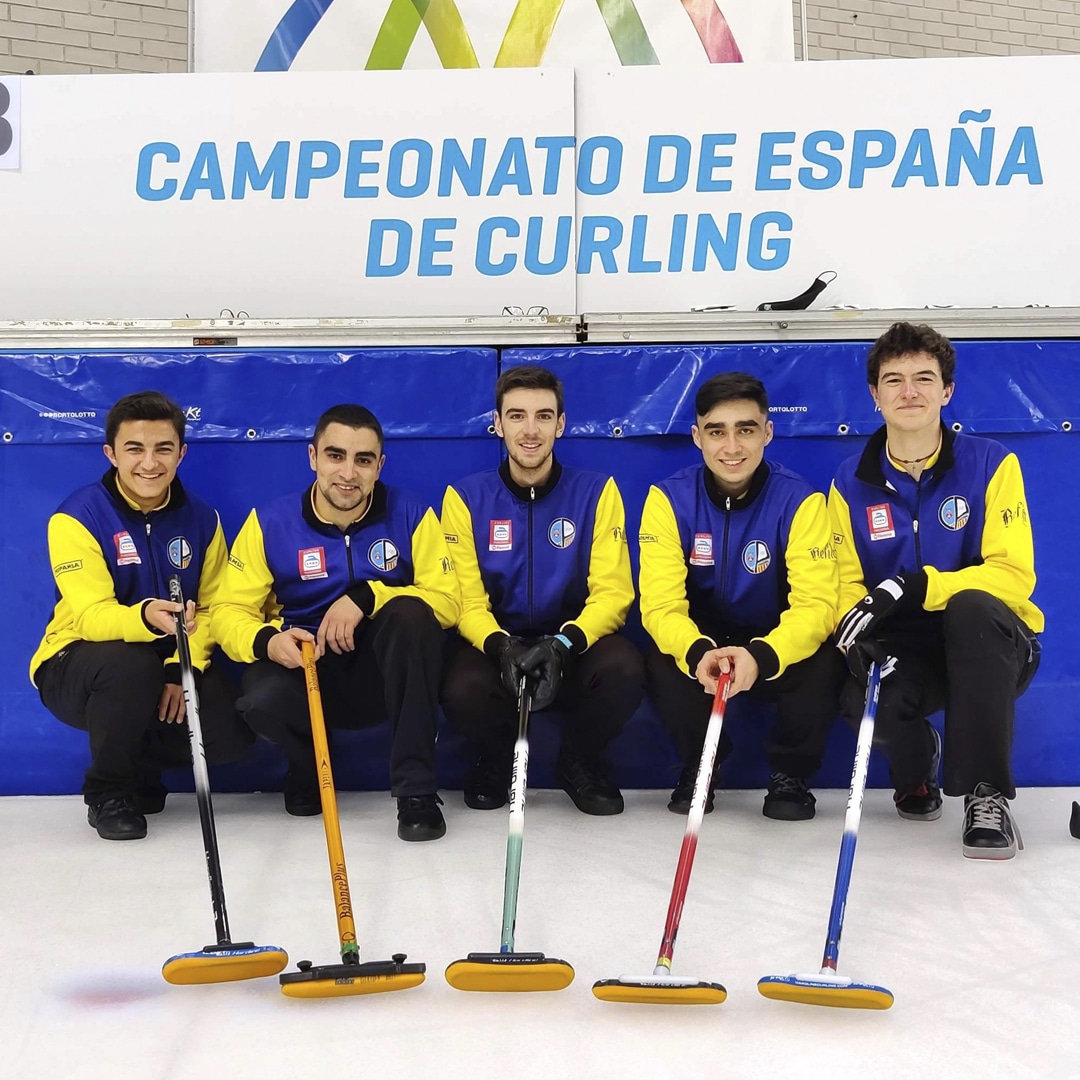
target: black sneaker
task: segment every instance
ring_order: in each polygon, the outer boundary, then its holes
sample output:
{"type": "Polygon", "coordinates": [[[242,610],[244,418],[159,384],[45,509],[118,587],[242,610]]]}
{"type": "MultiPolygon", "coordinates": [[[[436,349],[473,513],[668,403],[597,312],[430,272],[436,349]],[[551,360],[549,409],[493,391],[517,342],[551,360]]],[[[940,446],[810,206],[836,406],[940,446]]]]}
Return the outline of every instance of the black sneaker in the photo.
{"type": "MultiPolygon", "coordinates": [[[[685,766],[675,787],[672,792],[667,808],[675,814],[688,815],[690,811],[697,774],[697,767],[685,766]]],[[[710,785],[705,805],[705,814],[711,813],[714,808],[714,790],[719,784],[720,780],[719,769],[715,769],[710,785]]]]}
{"type": "Polygon", "coordinates": [[[402,797],[397,798],[398,816],[398,837],[405,841],[425,841],[439,839],[445,835],[446,827],[444,819],[439,807],[443,802],[438,795],[434,794],[402,797]]]}
{"type": "Polygon", "coordinates": [[[581,812],[596,816],[606,816],[620,814],[624,808],[623,796],[617,787],[609,781],[599,763],[578,758],[560,757],[556,771],[557,781],[581,812]]]}
{"type": "Polygon", "coordinates": [[[144,838],[147,834],[147,825],[144,815],[135,809],[130,796],[116,796],[106,798],[89,805],[87,811],[87,819],[90,826],[96,829],[100,837],[109,840],[130,840],[144,838]]]}
{"type": "Polygon", "coordinates": [[[807,820],[814,818],[816,799],[808,789],[804,779],[789,776],[781,772],[772,772],[770,778],[769,787],[763,803],[763,815],[771,819],[788,821],[807,820]]]}
{"type": "Polygon", "coordinates": [[[290,769],[285,778],[284,791],[284,803],[286,812],[292,816],[306,817],[319,815],[322,811],[321,799],[317,780],[309,774],[300,775],[290,769]]]}
{"type": "Polygon", "coordinates": [[[940,819],[942,812],[942,801],[938,779],[942,745],[940,733],[932,725],[930,729],[934,742],[934,750],[931,762],[930,776],[919,787],[909,792],[894,792],[894,802],[899,816],[907,820],[928,821],[940,819]]]}
{"type": "Polygon", "coordinates": [[[470,808],[480,810],[494,810],[505,806],[508,800],[508,791],[512,768],[512,759],[504,755],[490,755],[482,754],[471,769],[464,790],[464,802],[470,808]]]}
{"type": "Polygon", "coordinates": [[[1014,858],[1018,848],[1023,850],[1023,842],[1018,828],[1012,819],[1008,800],[990,784],[981,783],[976,786],[974,794],[966,795],[962,839],[962,854],[969,859],[1004,860],[1014,858]]]}

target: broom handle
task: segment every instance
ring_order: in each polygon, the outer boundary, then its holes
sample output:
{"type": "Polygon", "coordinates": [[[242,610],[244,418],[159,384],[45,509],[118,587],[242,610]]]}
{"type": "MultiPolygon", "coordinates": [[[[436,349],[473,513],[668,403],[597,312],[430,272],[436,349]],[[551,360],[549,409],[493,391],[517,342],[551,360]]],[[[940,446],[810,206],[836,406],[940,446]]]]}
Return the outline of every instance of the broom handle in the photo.
{"type": "Polygon", "coordinates": [[[318,774],[321,804],[335,900],[342,959],[344,963],[359,964],[360,956],[354,923],[333,778],[313,644],[305,640],[301,646],[314,749],[318,774]]]}
{"type": "Polygon", "coordinates": [[[528,688],[527,677],[522,675],[519,691],[519,717],[517,738],[514,750],[504,886],[503,917],[500,953],[510,953],[514,952],[514,940],[523,838],[528,752],[527,729],[531,704],[531,694],[528,688]]]}

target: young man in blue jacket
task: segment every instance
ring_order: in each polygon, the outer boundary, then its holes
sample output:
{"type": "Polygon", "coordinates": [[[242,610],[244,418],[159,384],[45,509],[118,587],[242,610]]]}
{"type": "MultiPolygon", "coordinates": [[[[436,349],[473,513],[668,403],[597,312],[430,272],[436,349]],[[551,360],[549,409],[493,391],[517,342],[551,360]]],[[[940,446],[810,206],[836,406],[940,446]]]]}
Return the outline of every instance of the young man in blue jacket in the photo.
{"type": "Polygon", "coordinates": [[[1030,599],[1035,583],[1032,530],[1017,456],[994,440],[955,433],[940,419],[953,394],[956,356],[952,343],[928,326],[896,323],[872,345],[866,365],[870,392],[885,422],[861,452],[842,463],[830,491],[829,504],[840,573],[840,613],[835,643],[846,654],[851,674],[841,699],[844,716],[855,724],[861,714],[869,661],[884,663],[874,739],[888,757],[899,816],[912,821],[933,821],[941,816],[941,740],[926,717],[945,708],[944,792],[966,798],[961,850],[967,858],[1004,859],[1014,857],[1019,836],[1007,801],[1016,796],[1010,761],[1016,698],[1025,690],[1037,670],[1043,615],[1030,599]]]}
{"type": "MultiPolygon", "coordinates": [[[[836,697],[843,671],[829,637],[836,618],[837,573],[824,496],[799,476],[763,457],[773,434],[765,388],[757,378],[738,372],[711,377],[697,391],[692,436],[704,459],[650,489],[643,511],[640,535],[640,600],[643,626],[655,643],[647,657],[650,694],[675,740],[684,768],[667,807],[674,813],[688,813],[718,674],[732,671],[729,698],[742,692],[777,706],[778,721],[765,745],[771,772],[763,815],[778,820],[805,820],[815,816],[815,800],[806,783],[821,764],[827,730],[836,713],[836,697]]],[[[731,753],[731,741],[723,731],[717,762],[731,753]]],[[[714,795],[711,785],[705,809],[712,810],[714,795]]]]}
{"type": "Polygon", "coordinates": [[[459,604],[456,579],[436,514],[427,505],[378,479],[385,461],[382,428],[374,414],[360,405],[334,405],[318,419],[308,453],[315,480],[308,488],[251,510],[233,545],[221,592],[211,612],[214,632],[227,656],[246,665],[238,707],[251,729],[282,747],[289,761],[284,797],[286,811],[295,816],[317,815],[321,808],[302,665],[301,642],[314,642],[326,723],[331,727],[360,728],[391,720],[390,788],[397,801],[399,838],[410,841],[435,840],[446,834],[436,782],[435,751],[443,633],[457,619],[459,604]]]}
{"type": "Polygon", "coordinates": [[[29,668],[44,705],[64,723],[88,732],[92,760],[82,785],[89,823],[104,840],[140,839],[147,834],[145,815],[160,812],[167,796],[159,771],[191,762],[173,616],[181,607],[169,600],[168,577],[181,576],[207,759],[212,763],[236,760],[251,743],[251,736],[234,712],[235,689],[218,667],[208,667],[214,644],[209,625],[209,605],[219,589],[228,554],[216,511],[183,488],[175,473],[186,452],[184,412],[163,394],[147,390],[120,399],[107,414],[104,452],[111,466],[102,478],[70,495],[48,522],[48,544],[57,597],[53,614],[29,668]]]}
{"type": "Polygon", "coordinates": [[[622,499],[612,476],[561,465],[553,449],[565,426],[562,383],[548,369],[523,365],[503,372],[496,384],[495,430],[505,443],[507,457],[498,470],[475,474],[446,489],[441,522],[457,568],[463,601],[457,635],[451,636],[441,700],[448,719],[474,743],[479,755],[466,783],[464,802],[474,809],[494,809],[506,804],[516,730],[518,689],[522,671],[540,678],[531,706],[538,711],[553,705],[568,713],[556,770],[559,783],[581,812],[598,816],[622,812],[622,794],[606,775],[599,755],[635,711],[643,692],[643,664],[635,647],[619,633],[634,597],[622,499]]]}

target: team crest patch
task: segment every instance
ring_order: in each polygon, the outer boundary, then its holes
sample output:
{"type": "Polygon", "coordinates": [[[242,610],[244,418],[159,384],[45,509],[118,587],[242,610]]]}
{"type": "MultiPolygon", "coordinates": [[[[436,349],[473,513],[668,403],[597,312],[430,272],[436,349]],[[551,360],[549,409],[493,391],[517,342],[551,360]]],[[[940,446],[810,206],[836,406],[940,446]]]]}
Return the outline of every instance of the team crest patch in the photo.
{"type": "Polygon", "coordinates": [[[387,538],[381,538],[373,543],[369,549],[368,556],[370,563],[379,571],[383,573],[391,572],[398,565],[399,551],[391,540],[387,538]]]}
{"type": "Polygon", "coordinates": [[[713,539],[712,534],[698,533],[694,537],[693,546],[689,561],[691,565],[700,566],[714,566],[713,545],[713,539]]]}
{"type": "Polygon", "coordinates": [[[891,510],[891,506],[887,503],[866,507],[866,512],[870,538],[871,542],[895,537],[895,530],[891,510]]]}
{"type": "Polygon", "coordinates": [[[960,531],[967,523],[970,516],[970,505],[964,497],[956,495],[946,498],[940,505],[938,513],[939,521],[944,528],[950,531],[960,531]]]}
{"type": "Polygon", "coordinates": [[[324,578],[328,577],[324,547],[319,547],[298,550],[298,566],[301,579],[306,581],[324,578]]]}
{"type": "Polygon", "coordinates": [[[746,545],[742,553],[742,564],[747,571],[752,574],[760,574],[765,572],[771,564],[771,554],[766,543],[759,540],[753,540],[746,545]]]}
{"type": "Polygon", "coordinates": [[[512,520],[496,520],[492,519],[489,524],[489,551],[507,551],[512,550],[513,543],[512,536],[512,520]]]}
{"type": "Polygon", "coordinates": [[[183,570],[188,568],[191,562],[192,550],[185,537],[179,536],[169,541],[167,549],[169,561],[175,568],[183,570]]]}
{"type": "Polygon", "coordinates": [[[576,537],[576,527],[570,519],[558,518],[551,523],[548,530],[548,540],[555,547],[561,549],[570,547],[576,537]]]}
{"type": "Polygon", "coordinates": [[[141,559],[133,539],[126,530],[114,535],[114,542],[116,550],[118,566],[141,564],[141,559]]]}

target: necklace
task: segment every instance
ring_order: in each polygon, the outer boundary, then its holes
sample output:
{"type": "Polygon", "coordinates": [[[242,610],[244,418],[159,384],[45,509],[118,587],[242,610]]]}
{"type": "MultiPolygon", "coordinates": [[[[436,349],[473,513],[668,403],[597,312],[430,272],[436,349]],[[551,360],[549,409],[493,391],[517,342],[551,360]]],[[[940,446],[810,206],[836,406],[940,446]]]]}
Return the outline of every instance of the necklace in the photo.
{"type": "Polygon", "coordinates": [[[914,465],[922,463],[935,455],[941,448],[941,439],[934,450],[927,454],[914,459],[902,459],[894,455],[887,443],[886,450],[889,457],[898,464],[907,465],[914,465]]]}

